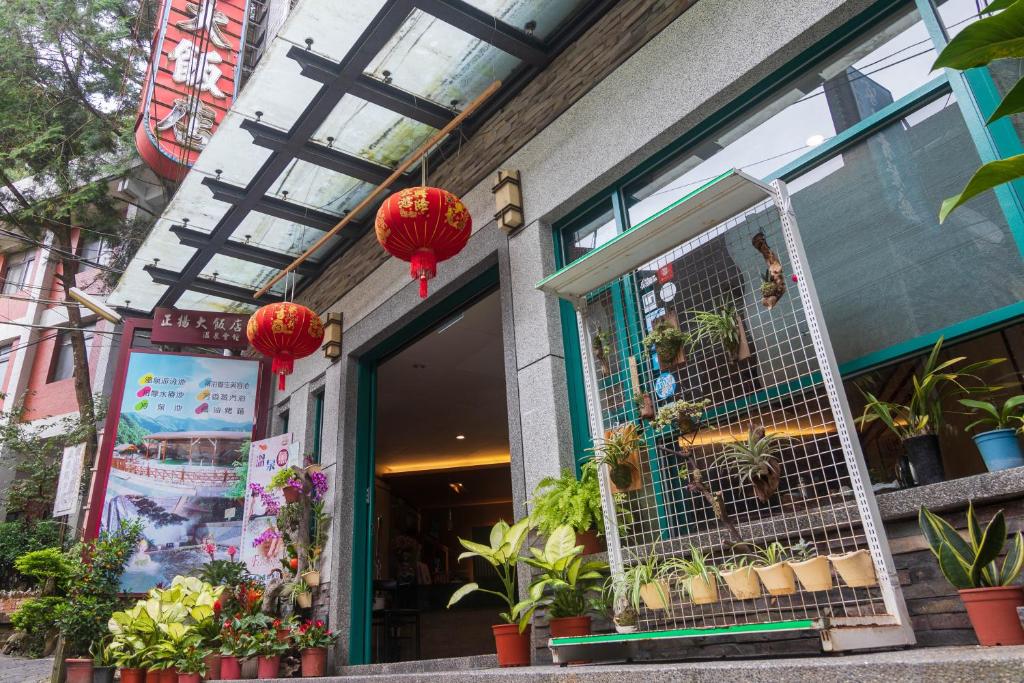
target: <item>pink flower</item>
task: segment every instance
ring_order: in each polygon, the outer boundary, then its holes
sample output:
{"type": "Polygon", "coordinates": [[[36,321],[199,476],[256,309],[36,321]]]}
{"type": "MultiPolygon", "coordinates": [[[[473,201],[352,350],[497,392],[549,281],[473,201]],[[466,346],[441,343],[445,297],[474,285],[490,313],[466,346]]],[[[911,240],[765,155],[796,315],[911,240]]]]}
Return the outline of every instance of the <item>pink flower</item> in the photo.
{"type": "Polygon", "coordinates": [[[232,545],[227,548],[227,552],[230,558],[233,560],[236,554],[238,549],[234,546],[232,545]]]}
{"type": "Polygon", "coordinates": [[[794,275],[791,275],[791,279],[794,283],[798,282],[798,277],[796,274],[792,274],[794,275]]]}

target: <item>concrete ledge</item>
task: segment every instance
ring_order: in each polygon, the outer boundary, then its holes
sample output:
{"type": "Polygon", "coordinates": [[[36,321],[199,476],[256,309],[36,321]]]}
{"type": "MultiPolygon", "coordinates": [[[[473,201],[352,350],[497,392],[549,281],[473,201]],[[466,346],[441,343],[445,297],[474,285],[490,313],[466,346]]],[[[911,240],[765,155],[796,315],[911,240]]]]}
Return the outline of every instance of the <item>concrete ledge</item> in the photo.
{"type": "Polygon", "coordinates": [[[468,670],[497,668],[497,658],[495,654],[416,661],[409,661],[338,667],[338,676],[344,676],[413,673],[462,671],[468,670]]]}
{"type": "Polygon", "coordinates": [[[1020,467],[961,478],[924,486],[910,488],[877,495],[877,502],[884,521],[915,517],[922,505],[933,511],[940,511],[954,509],[966,509],[968,500],[973,500],[977,503],[990,502],[1021,496],[1024,492],[1024,467],[1020,467]]]}
{"type": "MultiPolygon", "coordinates": [[[[873,683],[893,683],[897,681],[929,681],[945,683],[1019,683],[1024,677],[1024,646],[997,648],[964,647],[952,648],[925,648],[893,652],[801,658],[690,662],[669,664],[575,666],[562,668],[551,666],[445,672],[444,683],[478,683],[482,681],[508,681],[516,683],[619,683],[641,680],[652,683],[683,681],[698,683],[824,683],[828,682],[873,683]]],[[[438,683],[439,672],[387,674],[355,675],[303,679],[312,683],[380,683],[385,680],[400,683],[438,683]]],[[[275,679],[283,683],[291,679],[275,679]]]]}

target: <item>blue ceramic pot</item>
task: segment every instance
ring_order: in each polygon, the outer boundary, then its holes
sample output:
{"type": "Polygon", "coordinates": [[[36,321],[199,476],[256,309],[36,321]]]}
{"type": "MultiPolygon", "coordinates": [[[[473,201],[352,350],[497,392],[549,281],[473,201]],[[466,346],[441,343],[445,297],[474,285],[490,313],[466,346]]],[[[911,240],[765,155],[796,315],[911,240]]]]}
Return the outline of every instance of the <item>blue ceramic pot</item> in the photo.
{"type": "Polygon", "coordinates": [[[1024,466],[1024,454],[1021,449],[1014,429],[999,429],[978,434],[973,438],[989,471],[994,471],[1017,467],[1024,466]]]}

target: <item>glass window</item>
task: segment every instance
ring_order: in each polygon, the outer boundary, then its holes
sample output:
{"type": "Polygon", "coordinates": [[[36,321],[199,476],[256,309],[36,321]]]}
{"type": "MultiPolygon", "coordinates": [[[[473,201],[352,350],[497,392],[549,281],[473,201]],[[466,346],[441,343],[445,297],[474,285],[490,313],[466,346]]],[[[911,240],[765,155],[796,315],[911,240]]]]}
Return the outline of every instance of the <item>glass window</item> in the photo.
{"type": "Polygon", "coordinates": [[[1,294],[14,294],[22,291],[30,275],[35,256],[35,250],[28,250],[8,255],[5,265],[4,282],[1,294]]]}
{"type": "Polygon", "coordinates": [[[313,463],[321,463],[322,443],[323,415],[324,403],[324,391],[321,390],[313,394],[313,407],[312,446],[311,453],[313,463]]]}
{"type": "Polygon", "coordinates": [[[279,413],[279,419],[280,427],[279,434],[286,434],[289,430],[289,410],[284,410],[279,413]]]}
{"type": "Polygon", "coordinates": [[[1018,251],[994,193],[984,193],[954,212],[941,227],[936,216],[943,199],[957,193],[981,162],[952,94],[939,98],[791,181],[789,185],[799,226],[837,359],[841,364],[1024,299],[1024,273],[1018,251]]]}
{"type": "Polygon", "coordinates": [[[4,388],[9,363],[12,353],[13,344],[8,343],[4,345],[0,346],[0,389],[4,388]]]}
{"type": "Polygon", "coordinates": [[[112,254],[107,238],[97,235],[88,235],[83,238],[80,250],[80,257],[86,261],[103,265],[108,265],[112,254]]]}
{"type": "MultiPolygon", "coordinates": [[[[1000,405],[1008,397],[1024,392],[1019,374],[1013,370],[1024,366],[1024,323],[1016,325],[963,342],[944,346],[941,356],[942,361],[963,355],[966,364],[993,358],[1007,358],[1005,362],[985,370],[982,379],[986,384],[1004,387],[1003,392],[992,401],[1000,405]]],[[[863,374],[843,382],[854,417],[863,414],[864,401],[862,390],[869,391],[883,400],[904,404],[911,399],[913,375],[919,371],[927,350],[916,357],[863,374]]],[[[952,401],[944,406],[944,416],[948,427],[938,433],[946,478],[950,479],[982,473],[988,471],[966,427],[976,418],[965,413],[963,407],[952,401]]],[[[905,449],[898,438],[877,421],[858,431],[872,481],[876,488],[893,488],[910,483],[901,479],[900,462],[905,449]]]]}
{"type": "MultiPolygon", "coordinates": [[[[58,336],[49,382],[55,382],[74,377],[74,362],[70,331],[61,331],[58,336]]],[[[93,339],[95,327],[95,323],[82,327],[87,354],[87,358],[91,356],[93,339]]]]}
{"type": "Polygon", "coordinates": [[[610,200],[600,202],[597,206],[566,229],[562,236],[563,250],[563,263],[568,264],[586,254],[614,237],[618,230],[610,200]]]}
{"type": "Polygon", "coordinates": [[[883,27],[812,67],[780,90],[769,102],[737,123],[687,149],[666,165],[648,173],[625,187],[630,224],[634,225],[676,201],[709,180],[732,168],[738,168],[758,177],[766,177],[833,137],[912,92],[935,76],[929,69],[936,56],[926,29],[916,9],[909,6],[883,27]]]}

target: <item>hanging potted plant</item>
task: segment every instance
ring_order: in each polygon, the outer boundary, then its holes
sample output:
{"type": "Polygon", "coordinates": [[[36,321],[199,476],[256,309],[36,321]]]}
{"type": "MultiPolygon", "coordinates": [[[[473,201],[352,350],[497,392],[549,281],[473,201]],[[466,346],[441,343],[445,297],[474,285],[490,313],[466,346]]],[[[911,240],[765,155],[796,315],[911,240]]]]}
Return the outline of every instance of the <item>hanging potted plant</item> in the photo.
{"type": "Polygon", "coordinates": [[[287,597],[291,599],[296,608],[301,609],[308,609],[312,607],[312,592],[309,586],[300,578],[294,578],[288,581],[283,590],[283,594],[287,597]]]}
{"type": "Polygon", "coordinates": [[[691,543],[688,558],[673,558],[665,563],[679,580],[685,594],[689,595],[692,602],[698,605],[717,603],[719,598],[718,587],[719,570],[709,563],[704,553],[691,543]]]}
{"type": "Polygon", "coordinates": [[[998,408],[993,403],[970,399],[962,399],[958,402],[971,409],[978,418],[966,427],[966,431],[972,431],[980,427],[987,428],[973,437],[988,470],[994,471],[1024,466],[1024,459],[1018,439],[1018,435],[1024,428],[1024,418],[1021,414],[1021,406],[1024,406],[1024,395],[1017,395],[1008,399],[998,408]]]}
{"type": "Polygon", "coordinates": [[[1003,361],[1003,359],[992,359],[959,367],[966,357],[956,357],[940,363],[938,358],[944,338],[940,338],[933,347],[919,373],[913,377],[910,403],[902,404],[882,400],[872,393],[861,389],[866,402],[863,414],[854,421],[861,429],[877,420],[900,438],[907,452],[910,465],[915,480],[918,485],[937,483],[945,479],[938,434],[944,425],[943,405],[966,394],[973,394],[991,391],[992,387],[966,385],[967,380],[981,381],[974,373],[1003,361]]]}
{"type": "Polygon", "coordinates": [[[768,245],[764,233],[759,232],[752,237],[751,243],[762,255],[766,263],[766,270],[762,277],[759,292],[762,298],[761,304],[770,311],[775,306],[784,294],[786,290],[785,280],[781,263],[777,255],[768,245]]]}
{"type": "Polygon", "coordinates": [[[741,481],[750,484],[757,500],[766,504],[778,490],[782,469],[779,454],[783,443],[788,442],[789,438],[777,433],[766,433],[764,426],[755,427],[751,426],[746,439],[740,439],[725,445],[723,452],[715,458],[716,465],[730,469],[738,475],[741,481]]]}
{"type": "Polygon", "coordinates": [[[739,555],[731,558],[723,564],[721,573],[722,577],[735,599],[740,600],[746,600],[758,598],[762,595],[761,586],[753,565],[754,560],[748,555],[739,555]]]}
{"type": "Polygon", "coordinates": [[[476,583],[468,583],[454,592],[447,605],[448,609],[470,593],[481,591],[499,597],[507,606],[507,610],[499,615],[504,623],[492,626],[499,665],[503,667],[526,666],[530,664],[530,620],[537,605],[530,600],[519,602],[516,586],[516,567],[521,559],[519,555],[529,530],[530,520],[524,519],[511,526],[501,520],[492,527],[489,538],[489,546],[459,538],[459,542],[467,550],[459,556],[459,561],[476,557],[481,558],[493,567],[502,584],[502,593],[482,588],[476,583]]]}
{"type": "Polygon", "coordinates": [[[651,394],[637,391],[634,394],[634,403],[641,419],[649,421],[655,419],[656,414],[654,401],[651,394]]]}
{"type": "Polygon", "coordinates": [[[645,353],[649,355],[649,349],[653,346],[655,350],[659,366],[664,371],[669,371],[686,364],[686,347],[691,341],[690,336],[682,331],[675,319],[665,316],[655,321],[650,332],[645,336],[641,342],[645,349],[645,353]]]}
{"type": "Polygon", "coordinates": [[[830,561],[845,584],[851,587],[867,587],[878,585],[873,561],[869,551],[865,549],[859,549],[851,552],[829,556],[830,561]]]}
{"type": "Polygon", "coordinates": [[[766,590],[772,595],[777,596],[791,595],[796,592],[795,576],[792,567],[788,564],[789,554],[785,547],[779,541],[775,541],[756,551],[754,569],[766,590]]]}
{"type": "Polygon", "coordinates": [[[1014,533],[1010,547],[1001,565],[996,561],[1007,542],[1007,528],[1003,512],[998,511],[983,530],[977,519],[971,501],[967,514],[968,538],[964,539],[949,523],[922,507],[919,513],[919,524],[944,576],[959,592],[978,640],[982,646],[1024,644],[1024,632],[1017,609],[1024,606],[1024,587],[1012,584],[1018,577],[1024,564],[1024,538],[1020,532],[1014,533]]]}
{"type": "Polygon", "coordinates": [[[578,480],[571,470],[565,468],[560,477],[546,477],[539,482],[529,503],[531,525],[536,527],[542,535],[549,536],[559,525],[568,524],[576,531],[576,544],[583,546],[585,555],[603,552],[604,520],[601,505],[601,497],[596,464],[592,460],[583,463],[578,480]]]}
{"type": "Polygon", "coordinates": [[[735,364],[750,357],[751,353],[746,338],[746,334],[740,317],[735,305],[731,303],[723,303],[711,311],[704,311],[696,310],[690,311],[695,325],[690,344],[691,349],[706,339],[711,345],[720,344],[725,348],[728,362],[735,364]]]}
{"type": "Polygon", "coordinates": [[[627,582],[623,580],[623,574],[619,573],[608,577],[604,586],[604,602],[608,609],[608,615],[614,625],[616,632],[621,634],[633,633],[638,630],[639,618],[638,610],[632,606],[629,586],[627,582]]]}
{"type": "Polygon", "coordinates": [[[325,676],[327,668],[327,648],[331,646],[336,639],[336,635],[330,630],[322,620],[307,620],[301,624],[295,633],[294,639],[295,645],[300,651],[301,665],[301,676],[305,678],[325,676]]]}
{"type": "Polygon", "coordinates": [[[592,346],[593,356],[596,362],[596,366],[599,376],[606,377],[611,375],[611,367],[610,360],[614,351],[611,332],[598,328],[594,333],[592,337],[592,346]]]}
{"type": "Polygon", "coordinates": [[[616,492],[632,491],[639,487],[639,452],[644,440],[640,430],[633,422],[610,431],[604,440],[596,447],[588,449],[594,453],[593,460],[597,465],[607,467],[611,482],[616,492]]]}
{"type": "Polygon", "coordinates": [[[802,538],[790,548],[791,557],[789,564],[804,590],[814,592],[828,590],[833,587],[833,579],[828,556],[818,555],[813,543],[805,541],[802,538]]]}
{"type": "Polygon", "coordinates": [[[629,605],[638,612],[642,605],[651,610],[666,610],[671,604],[671,589],[672,567],[664,562],[657,551],[657,544],[653,544],[646,558],[634,557],[633,563],[616,576],[615,581],[620,582],[624,593],[628,598],[629,605]]]}
{"type": "Polygon", "coordinates": [[[555,529],[547,539],[542,551],[531,548],[532,557],[524,557],[523,561],[540,571],[529,587],[528,592],[531,597],[539,596],[534,607],[545,607],[548,616],[550,633],[553,638],[591,635],[591,612],[600,612],[603,606],[600,597],[608,564],[601,561],[584,561],[581,546],[575,545],[575,533],[570,525],[562,525],[555,529]]]}
{"type": "Polygon", "coordinates": [[[660,408],[652,424],[653,429],[659,430],[675,424],[682,436],[695,433],[700,429],[705,411],[711,404],[710,400],[705,399],[693,402],[682,400],[673,402],[660,408]]]}
{"type": "Polygon", "coordinates": [[[281,490],[287,504],[297,503],[301,498],[304,492],[305,486],[304,482],[305,472],[296,467],[290,465],[277,470],[267,485],[269,490],[281,490]]]}

